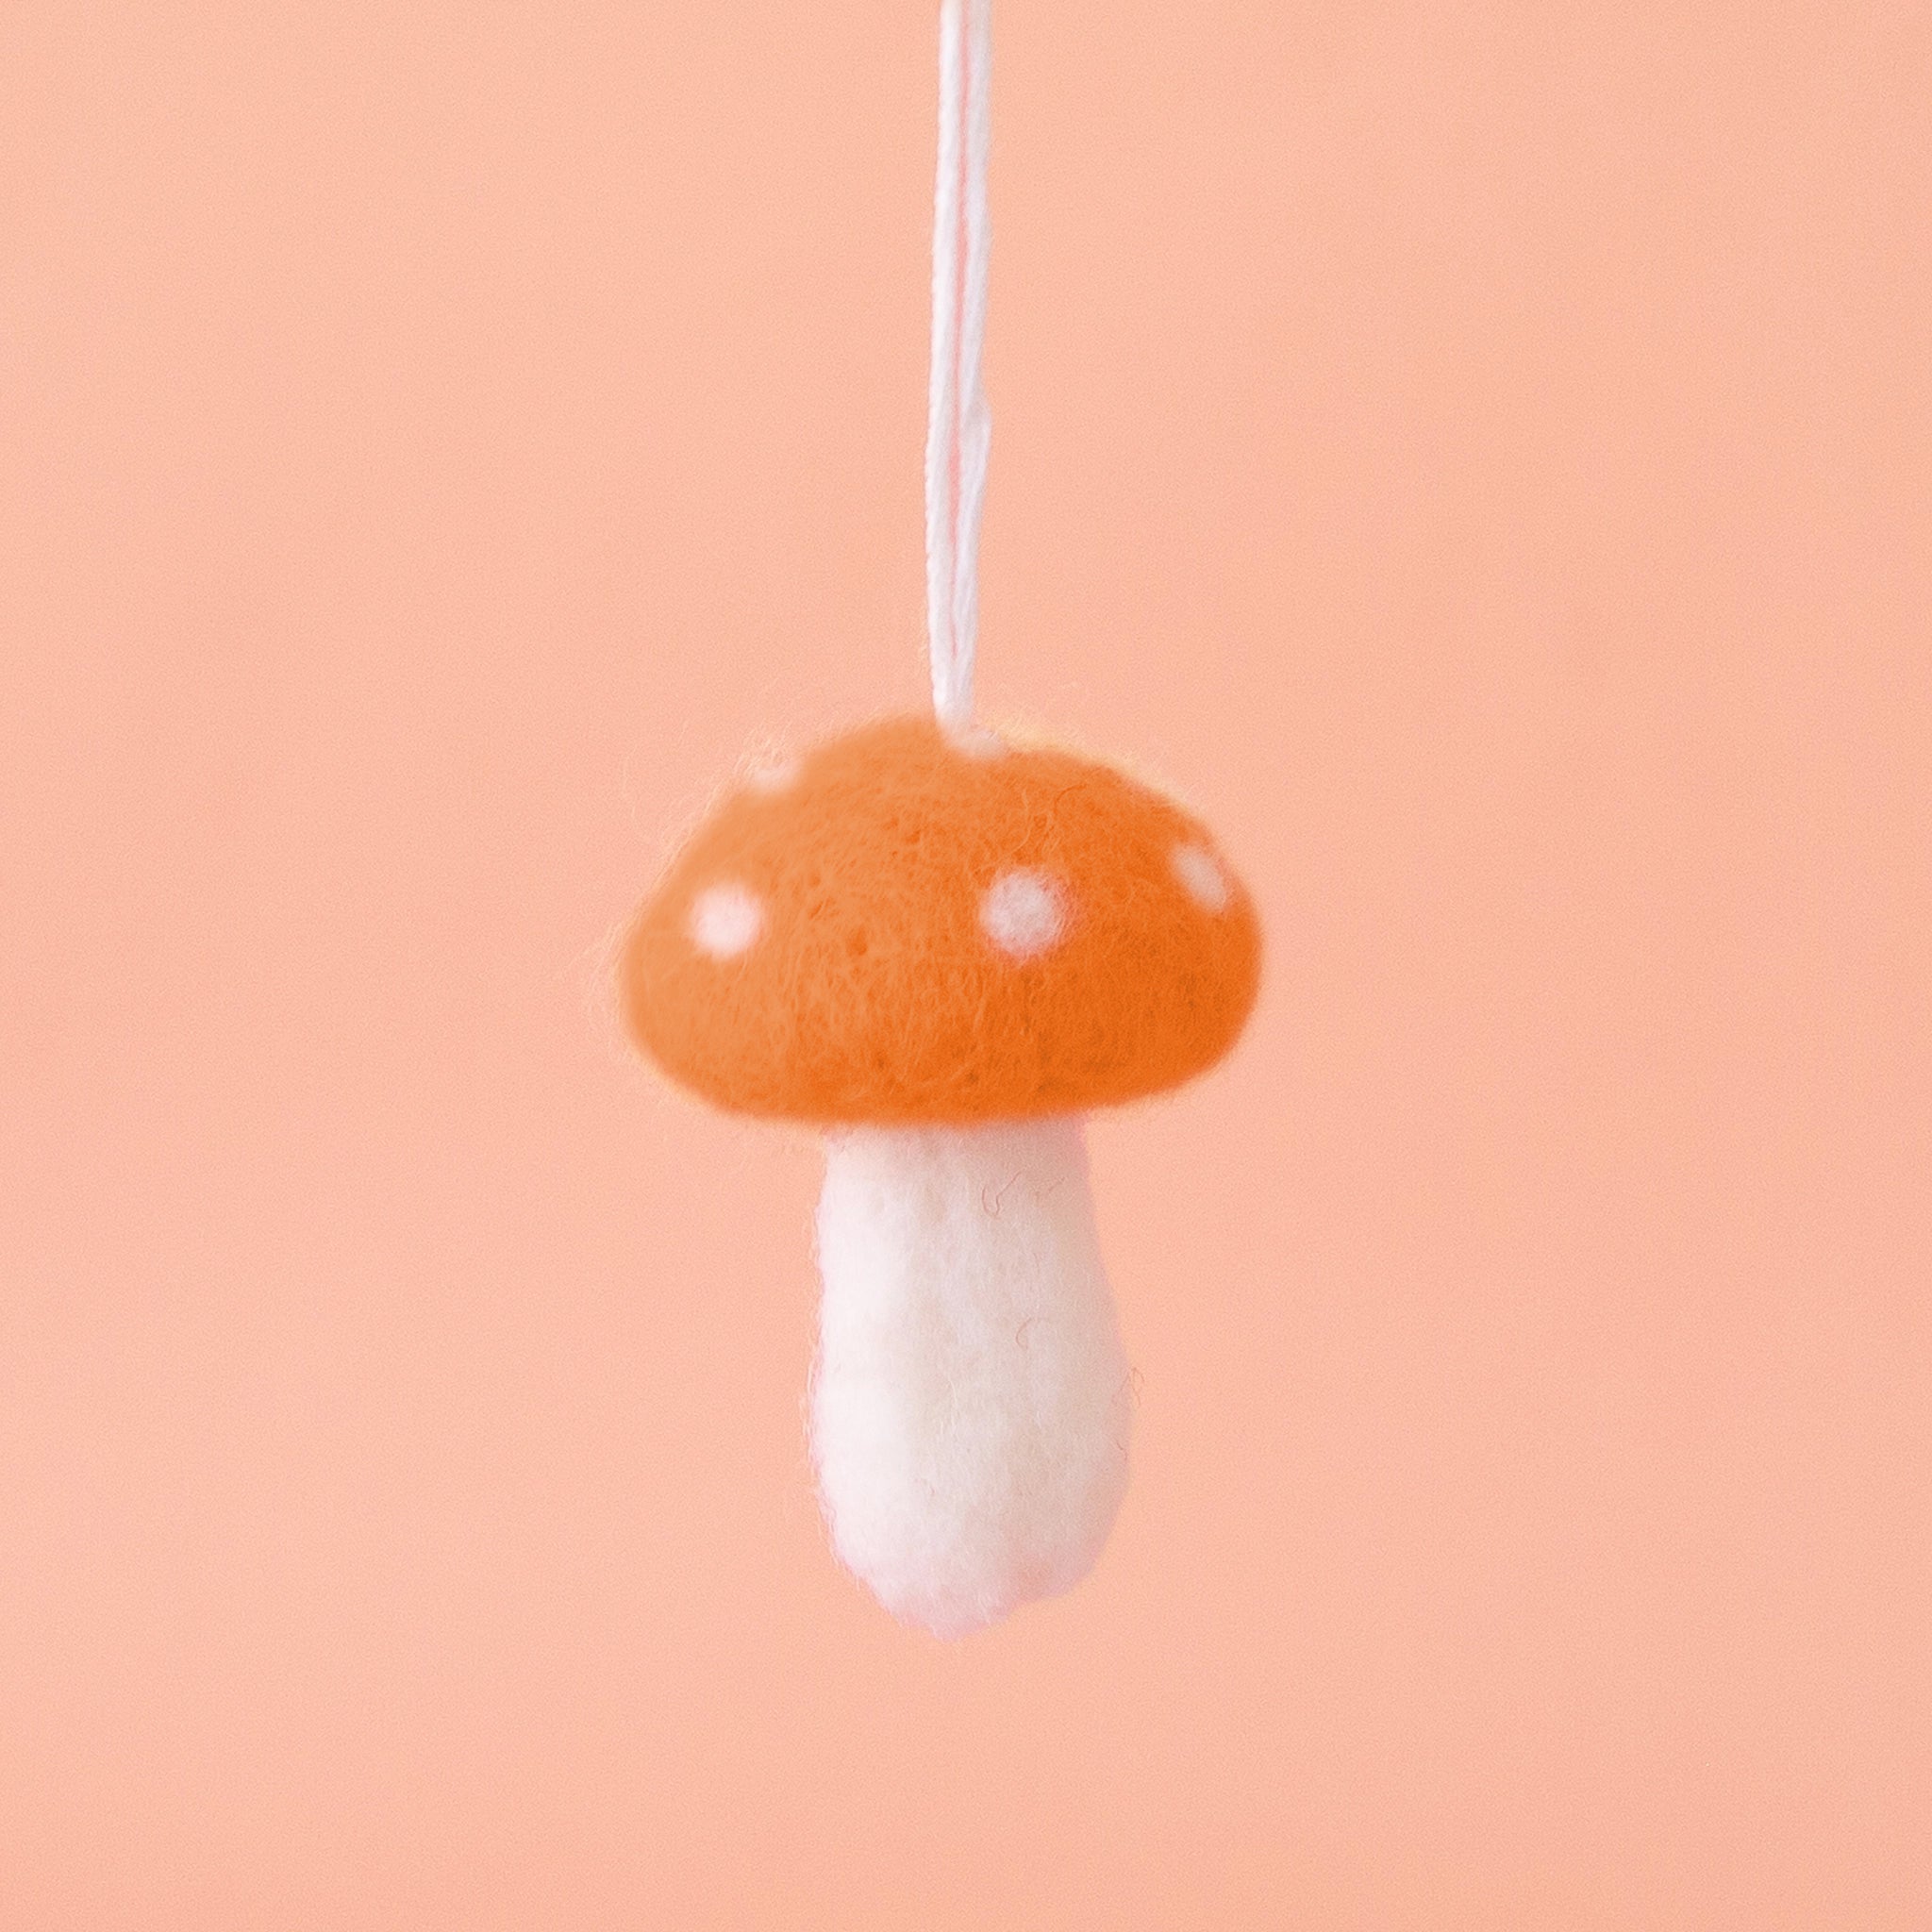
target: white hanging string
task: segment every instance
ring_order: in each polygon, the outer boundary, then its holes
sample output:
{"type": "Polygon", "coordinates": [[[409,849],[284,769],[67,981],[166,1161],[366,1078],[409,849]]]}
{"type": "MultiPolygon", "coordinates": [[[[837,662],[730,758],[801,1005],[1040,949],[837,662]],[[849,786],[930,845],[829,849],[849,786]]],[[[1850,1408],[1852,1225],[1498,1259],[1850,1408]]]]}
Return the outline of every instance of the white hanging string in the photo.
{"type": "Polygon", "coordinates": [[[942,0],[941,23],[939,159],[935,208],[932,350],[925,477],[928,643],[935,710],[943,724],[963,728],[971,723],[978,620],[978,552],[991,444],[991,415],[982,379],[991,245],[988,179],[991,140],[991,0],[942,0]]]}

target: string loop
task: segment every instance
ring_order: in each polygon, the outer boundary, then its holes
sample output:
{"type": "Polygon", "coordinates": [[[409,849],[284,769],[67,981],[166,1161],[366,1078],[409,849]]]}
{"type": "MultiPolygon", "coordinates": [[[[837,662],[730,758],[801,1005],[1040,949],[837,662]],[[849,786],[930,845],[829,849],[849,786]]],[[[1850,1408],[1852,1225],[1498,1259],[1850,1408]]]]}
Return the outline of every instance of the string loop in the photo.
{"type": "Polygon", "coordinates": [[[989,169],[991,140],[991,0],[942,0],[941,18],[939,150],[934,227],[932,349],[925,471],[925,516],[928,645],[935,712],[946,725],[963,729],[971,724],[978,622],[978,554],[991,446],[991,413],[984,387],[983,365],[990,275],[989,169]]]}

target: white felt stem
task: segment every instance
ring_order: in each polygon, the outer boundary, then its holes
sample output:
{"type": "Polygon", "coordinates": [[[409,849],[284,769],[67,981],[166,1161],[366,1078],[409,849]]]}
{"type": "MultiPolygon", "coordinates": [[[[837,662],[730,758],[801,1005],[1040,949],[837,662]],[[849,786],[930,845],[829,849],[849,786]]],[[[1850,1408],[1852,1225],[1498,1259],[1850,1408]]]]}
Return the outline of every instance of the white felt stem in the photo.
{"type": "Polygon", "coordinates": [[[1074,1118],[970,1128],[853,1129],[830,1139],[817,1238],[824,1286],[821,1345],[812,1391],[813,1447],[824,1507],[837,1554],[894,1615],[949,1638],[998,1621],[1024,1602],[1067,1591],[1090,1570],[1106,1540],[1125,1488],[1133,1399],[1095,1234],[1082,1127],[1074,1118]]]}

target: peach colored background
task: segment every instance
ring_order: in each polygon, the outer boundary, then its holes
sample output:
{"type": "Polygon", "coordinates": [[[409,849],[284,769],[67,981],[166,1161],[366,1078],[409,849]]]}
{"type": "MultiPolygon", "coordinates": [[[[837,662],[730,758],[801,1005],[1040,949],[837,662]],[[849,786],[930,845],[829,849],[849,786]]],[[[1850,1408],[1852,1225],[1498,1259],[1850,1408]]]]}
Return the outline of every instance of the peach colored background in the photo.
{"type": "Polygon", "coordinates": [[[1923,1927],[1932,1923],[1932,16],[1918,3],[1004,0],[998,119],[994,488],[986,549],[986,701],[1155,766],[1210,814],[1271,918],[1271,981],[1244,1051],[1200,1091],[1097,1131],[1100,1206],[1143,1393],[1138,1482],[1102,1571],[1077,1596],[952,1651],[898,1632],[823,1552],[798,1427],[812,1322],[810,1146],[691,1114],[628,1065],[599,1010],[599,951],[680,824],[749,741],[921,699],[919,517],[933,14],[915,0],[247,5],[13,0],[0,13],[0,1923],[10,1928],[1236,1927],[1923,1927]]]}

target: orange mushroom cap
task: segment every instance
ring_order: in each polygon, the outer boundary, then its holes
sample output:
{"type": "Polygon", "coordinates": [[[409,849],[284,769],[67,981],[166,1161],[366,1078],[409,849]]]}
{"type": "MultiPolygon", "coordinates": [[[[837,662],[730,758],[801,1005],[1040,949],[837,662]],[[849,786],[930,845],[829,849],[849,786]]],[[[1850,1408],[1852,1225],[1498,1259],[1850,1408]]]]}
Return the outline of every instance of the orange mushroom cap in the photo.
{"type": "Polygon", "coordinates": [[[1012,749],[985,732],[956,741],[926,719],[891,719],[854,730],[729,794],[678,854],[637,917],[621,965],[625,1018],[640,1045],[672,1080],[732,1111],[828,1124],[960,1124],[1072,1112],[1133,1099],[1179,1084],[1219,1060],[1240,1035],[1257,991],[1261,937],[1251,901],[1195,819],[1118,771],[1058,749],[1012,749]]]}

